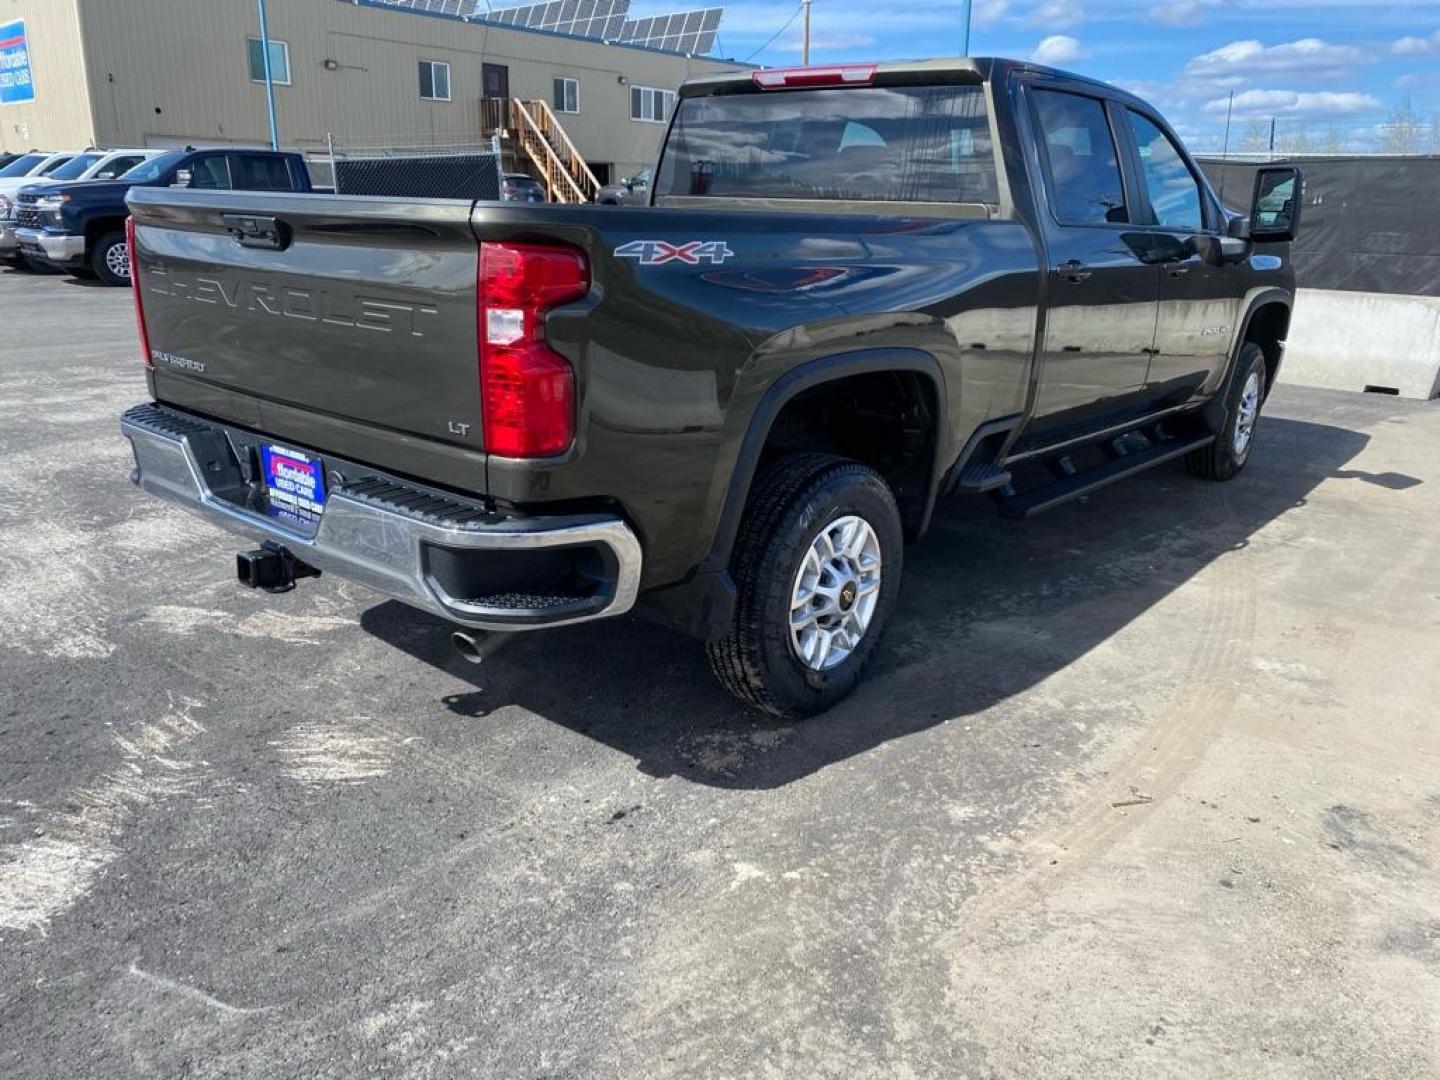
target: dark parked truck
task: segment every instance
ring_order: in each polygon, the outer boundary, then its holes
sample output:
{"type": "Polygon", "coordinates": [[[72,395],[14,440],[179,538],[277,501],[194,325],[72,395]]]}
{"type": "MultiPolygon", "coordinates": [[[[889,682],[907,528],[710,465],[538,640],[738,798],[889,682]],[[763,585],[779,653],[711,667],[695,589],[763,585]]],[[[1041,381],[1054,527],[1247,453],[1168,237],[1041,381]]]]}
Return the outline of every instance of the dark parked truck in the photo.
{"type": "Polygon", "coordinates": [[[239,189],[261,191],[309,192],[311,188],[303,158],[294,152],[181,148],[152,157],[112,180],[92,180],[24,187],[18,194],[15,235],[19,249],[27,258],[84,274],[92,274],[105,285],[125,286],[131,282],[125,223],[129,212],[125,199],[132,187],[166,187],[174,185],[198,190],[239,189]]]}
{"type": "Polygon", "coordinates": [[[136,298],[151,398],[124,416],[139,486],[261,543],[239,558],[242,581],[279,590],[320,569],[354,579],[457,624],[456,645],[475,659],[503,632],[583,622],[639,609],[705,641],[719,680],[746,702],[784,716],[821,712],[854,688],[898,599],[905,543],[923,536],[939,496],[987,492],[1007,516],[1024,517],[1172,458],[1203,478],[1230,479],[1247,463],[1262,403],[1280,365],[1294,291],[1287,250],[1301,202],[1296,171],[1262,170],[1256,198],[1268,211],[1253,221],[1226,212],[1174,134],[1147,104],[1113,87],[1017,62],[974,60],[746,72],[689,82],[681,91],[648,206],[574,207],[140,189],[131,191],[136,298]]]}

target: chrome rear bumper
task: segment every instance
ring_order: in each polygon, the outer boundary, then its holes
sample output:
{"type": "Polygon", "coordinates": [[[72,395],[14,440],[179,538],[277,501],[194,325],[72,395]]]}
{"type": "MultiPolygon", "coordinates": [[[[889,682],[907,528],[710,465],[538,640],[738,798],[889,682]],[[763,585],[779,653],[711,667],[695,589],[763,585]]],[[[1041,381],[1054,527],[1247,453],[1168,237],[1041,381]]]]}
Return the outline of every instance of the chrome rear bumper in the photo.
{"type": "Polygon", "coordinates": [[[130,479],[143,490],[177,504],[216,525],[249,538],[281,545],[297,559],[462,625],[488,630],[509,631],[562,625],[622,614],[634,606],[643,562],[640,544],[630,527],[616,517],[519,518],[490,513],[477,503],[449,497],[379,475],[333,487],[314,535],[307,535],[213,490],[206,474],[221,475],[215,456],[233,453],[225,427],[151,405],[140,405],[123,415],[120,428],[132,445],[136,465],[130,479]],[[436,555],[443,553],[442,563],[493,555],[501,569],[507,555],[562,550],[595,551],[594,563],[605,567],[594,592],[586,596],[534,595],[533,586],[476,597],[451,595],[436,575],[436,555]]]}

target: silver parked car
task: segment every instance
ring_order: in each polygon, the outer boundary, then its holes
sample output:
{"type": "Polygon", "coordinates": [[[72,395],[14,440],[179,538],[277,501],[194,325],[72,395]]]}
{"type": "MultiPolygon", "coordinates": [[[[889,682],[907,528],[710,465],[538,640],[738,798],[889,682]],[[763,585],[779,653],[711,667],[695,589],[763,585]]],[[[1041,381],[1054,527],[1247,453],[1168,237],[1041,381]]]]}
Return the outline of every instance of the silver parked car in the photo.
{"type": "Polygon", "coordinates": [[[611,205],[634,204],[644,204],[648,202],[649,190],[652,180],[651,169],[645,168],[631,177],[601,187],[595,198],[596,203],[611,205]]]}
{"type": "Polygon", "coordinates": [[[547,201],[545,187],[541,182],[526,174],[503,174],[501,185],[501,200],[506,201],[542,203],[547,201]]]}

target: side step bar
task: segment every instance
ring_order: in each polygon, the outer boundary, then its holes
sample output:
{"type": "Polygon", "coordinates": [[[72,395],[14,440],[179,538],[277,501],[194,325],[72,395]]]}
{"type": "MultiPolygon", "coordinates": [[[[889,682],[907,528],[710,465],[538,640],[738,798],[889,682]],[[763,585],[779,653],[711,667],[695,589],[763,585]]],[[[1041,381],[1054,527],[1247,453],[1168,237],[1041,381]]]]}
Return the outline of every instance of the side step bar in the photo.
{"type": "Polygon", "coordinates": [[[1124,453],[1095,468],[1063,475],[1054,482],[1018,494],[1002,495],[998,498],[1000,515],[1010,519],[1028,518],[1109,485],[1213,443],[1216,437],[1212,432],[1197,435],[1167,439],[1143,449],[1124,453]]]}

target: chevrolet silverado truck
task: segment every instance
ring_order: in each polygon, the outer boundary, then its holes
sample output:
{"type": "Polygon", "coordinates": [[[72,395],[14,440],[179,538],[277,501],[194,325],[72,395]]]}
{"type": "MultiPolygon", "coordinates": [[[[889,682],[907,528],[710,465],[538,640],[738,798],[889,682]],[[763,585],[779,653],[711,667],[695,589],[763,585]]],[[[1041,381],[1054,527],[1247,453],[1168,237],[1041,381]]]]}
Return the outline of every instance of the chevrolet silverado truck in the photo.
{"type": "Polygon", "coordinates": [[[129,212],[125,201],[127,192],[135,186],[177,186],[199,190],[234,189],[307,193],[312,189],[303,157],[297,153],[262,150],[187,147],[153,155],[112,180],[86,180],[21,187],[16,200],[14,238],[23,257],[96,278],[108,286],[127,286],[130,282],[129,253],[124,226],[129,212]]]}
{"type": "Polygon", "coordinates": [[[457,649],[476,660],[512,632],[602,619],[637,609],[705,642],[718,679],[745,703],[781,716],[814,715],[855,688],[898,601],[905,545],[923,536],[939,497],[986,493],[1008,517],[1025,517],[1170,460],[1211,481],[1234,478],[1252,455],[1261,407],[1281,363],[1295,286],[1287,250],[1301,214],[1301,176],[1291,167],[1260,169],[1250,219],[1225,209],[1173,131],[1148,104],[1112,86],[1024,63],[981,59],[747,71],[689,81],[680,92],[647,206],[552,206],[136,188],[129,194],[136,308],[150,398],[123,416],[139,487],[260,543],[237,558],[242,583],[280,591],[320,571],[350,578],[451,622],[457,649]]]}

